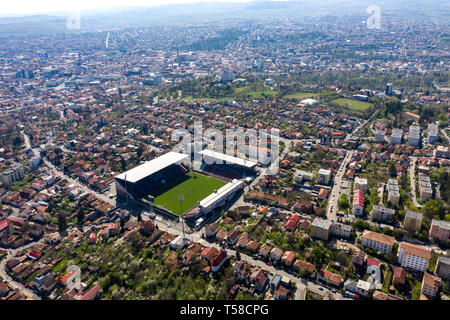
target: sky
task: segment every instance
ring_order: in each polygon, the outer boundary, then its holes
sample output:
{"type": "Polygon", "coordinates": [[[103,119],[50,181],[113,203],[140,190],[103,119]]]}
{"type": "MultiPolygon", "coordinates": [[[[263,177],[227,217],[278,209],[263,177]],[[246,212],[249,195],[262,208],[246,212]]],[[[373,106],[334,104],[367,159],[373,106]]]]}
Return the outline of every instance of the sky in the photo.
{"type": "Polygon", "coordinates": [[[0,6],[0,16],[16,16],[32,14],[58,12],[62,12],[91,9],[129,6],[153,6],[169,4],[180,4],[200,2],[249,2],[252,0],[12,0],[14,1],[5,0],[0,6]]]}

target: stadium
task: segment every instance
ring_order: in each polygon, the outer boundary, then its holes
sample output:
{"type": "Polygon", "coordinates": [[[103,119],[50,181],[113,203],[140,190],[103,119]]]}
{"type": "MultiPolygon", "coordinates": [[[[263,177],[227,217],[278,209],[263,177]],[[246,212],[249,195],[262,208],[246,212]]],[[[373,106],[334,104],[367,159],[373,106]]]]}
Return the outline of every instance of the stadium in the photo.
{"type": "Polygon", "coordinates": [[[169,152],[161,156],[120,174],[115,177],[116,190],[118,199],[125,199],[153,209],[156,213],[165,214],[177,219],[180,215],[187,220],[193,220],[203,217],[207,217],[218,209],[226,205],[246,184],[245,177],[255,177],[256,163],[209,150],[199,152],[204,160],[195,170],[189,166],[190,159],[189,155],[175,152],[169,152]],[[182,204],[177,200],[181,193],[184,197],[182,204]]]}

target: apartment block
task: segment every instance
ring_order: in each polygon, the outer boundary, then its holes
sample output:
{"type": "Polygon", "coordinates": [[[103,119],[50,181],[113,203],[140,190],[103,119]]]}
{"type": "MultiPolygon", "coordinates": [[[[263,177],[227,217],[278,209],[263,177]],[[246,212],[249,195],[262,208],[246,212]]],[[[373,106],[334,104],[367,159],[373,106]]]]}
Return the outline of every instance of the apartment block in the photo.
{"type": "Polygon", "coordinates": [[[19,163],[16,163],[10,168],[6,170],[1,173],[1,178],[3,185],[9,185],[16,181],[22,180],[24,178],[25,174],[25,170],[23,165],[19,163]]]}
{"type": "Polygon", "coordinates": [[[402,268],[420,272],[424,272],[428,268],[428,264],[431,254],[426,248],[416,245],[405,242],[401,242],[399,246],[398,257],[398,262],[402,268]]]}
{"type": "Polygon", "coordinates": [[[360,216],[363,214],[364,204],[364,193],[362,190],[358,189],[357,188],[354,192],[353,203],[353,214],[356,216],[360,216]]]}
{"type": "Polygon", "coordinates": [[[318,182],[319,184],[328,185],[330,181],[331,175],[331,170],[325,169],[320,169],[318,172],[318,182]]]}
{"type": "Polygon", "coordinates": [[[392,130],[391,139],[391,144],[400,144],[402,143],[403,131],[402,129],[394,129],[392,130]]]}
{"type": "Polygon", "coordinates": [[[329,238],[332,222],[326,219],[322,219],[316,217],[310,226],[310,235],[313,237],[327,241],[329,238]]]}
{"type": "Polygon", "coordinates": [[[426,272],[425,271],[424,275],[421,288],[421,294],[425,296],[428,299],[434,299],[438,293],[442,283],[442,279],[439,277],[430,274],[426,272]]]}
{"type": "Polygon", "coordinates": [[[398,205],[400,198],[400,194],[399,190],[398,181],[395,179],[388,179],[387,186],[386,186],[388,194],[387,201],[393,205],[398,205]]]}
{"type": "Polygon", "coordinates": [[[428,132],[428,142],[431,144],[435,143],[433,142],[438,142],[440,138],[438,126],[437,124],[430,123],[428,126],[427,130],[428,132]]]}
{"type": "Polygon", "coordinates": [[[423,201],[431,200],[433,191],[430,179],[428,176],[421,175],[419,178],[418,185],[419,183],[419,189],[420,199],[423,201]]]}
{"type": "Polygon", "coordinates": [[[409,210],[407,210],[405,215],[404,224],[403,223],[404,229],[405,229],[412,233],[417,232],[415,231],[420,231],[422,224],[423,219],[423,215],[420,213],[409,210]]]}
{"type": "Polygon", "coordinates": [[[353,231],[353,227],[349,225],[337,222],[333,222],[331,226],[331,234],[337,236],[337,237],[348,238],[352,235],[353,231]]]}
{"type": "Polygon", "coordinates": [[[433,219],[431,225],[429,233],[429,236],[434,239],[442,241],[448,241],[450,238],[450,223],[449,221],[441,220],[437,220],[433,219]]]}
{"type": "Polygon", "coordinates": [[[390,208],[387,208],[383,206],[379,205],[374,205],[373,207],[372,216],[372,220],[377,221],[388,222],[392,221],[395,214],[395,210],[390,208]]]}
{"type": "Polygon", "coordinates": [[[385,134],[384,130],[377,130],[379,129],[375,130],[375,138],[377,142],[381,142],[380,143],[385,141],[385,134]]]}
{"type": "Polygon", "coordinates": [[[395,241],[393,237],[382,234],[368,230],[364,230],[362,238],[362,245],[366,247],[368,247],[386,254],[390,254],[392,251],[393,246],[395,241]]]}
{"type": "Polygon", "coordinates": [[[446,280],[450,280],[450,257],[440,256],[439,256],[437,261],[435,269],[435,273],[440,277],[446,280]]]}
{"type": "Polygon", "coordinates": [[[367,191],[368,183],[367,179],[365,178],[356,177],[354,181],[354,189],[359,189],[365,192],[367,191]]]}
{"type": "Polygon", "coordinates": [[[419,146],[421,135],[421,131],[419,126],[417,126],[412,125],[409,129],[409,136],[408,141],[410,145],[415,146],[419,146]]]}

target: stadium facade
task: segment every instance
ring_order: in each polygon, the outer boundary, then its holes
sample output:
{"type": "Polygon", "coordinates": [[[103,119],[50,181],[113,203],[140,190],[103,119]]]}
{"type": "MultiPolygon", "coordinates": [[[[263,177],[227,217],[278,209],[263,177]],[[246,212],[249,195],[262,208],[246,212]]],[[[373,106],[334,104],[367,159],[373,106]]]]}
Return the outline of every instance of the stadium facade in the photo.
{"type": "MultiPolygon", "coordinates": [[[[190,167],[188,164],[190,160],[190,156],[185,154],[174,152],[169,152],[163,155],[116,176],[115,179],[117,197],[137,202],[169,213],[174,214],[166,209],[153,205],[154,200],[151,194],[155,194],[168,183],[190,172],[190,167]]],[[[240,190],[243,190],[246,184],[244,178],[249,175],[254,177],[256,174],[255,168],[257,164],[251,161],[208,150],[201,151],[204,161],[194,170],[200,173],[217,178],[227,182],[225,185],[198,202],[194,207],[189,209],[182,217],[186,219],[194,219],[207,216],[213,212],[218,208],[225,206],[240,190]]]]}

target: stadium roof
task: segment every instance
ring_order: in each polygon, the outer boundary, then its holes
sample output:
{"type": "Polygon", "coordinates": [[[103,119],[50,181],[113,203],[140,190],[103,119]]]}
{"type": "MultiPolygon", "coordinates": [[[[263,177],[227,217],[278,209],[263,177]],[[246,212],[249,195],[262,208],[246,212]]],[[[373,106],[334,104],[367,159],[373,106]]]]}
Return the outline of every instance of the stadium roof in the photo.
{"type": "Polygon", "coordinates": [[[199,154],[216,159],[221,160],[225,163],[229,163],[247,167],[247,168],[251,168],[255,167],[258,163],[248,160],[244,160],[244,159],[225,154],[217,152],[207,149],[200,151],[199,154]]]}
{"type": "Polygon", "coordinates": [[[213,206],[218,202],[222,200],[228,195],[233,192],[239,189],[242,189],[245,184],[242,180],[236,180],[236,179],[231,182],[228,183],[219,189],[215,192],[211,194],[207,197],[200,201],[199,205],[204,208],[208,209],[213,206]]]}
{"type": "Polygon", "coordinates": [[[188,155],[174,152],[169,152],[161,156],[136,167],[118,175],[114,178],[123,180],[134,183],[159,171],[173,164],[175,164],[188,158],[188,155]]]}

